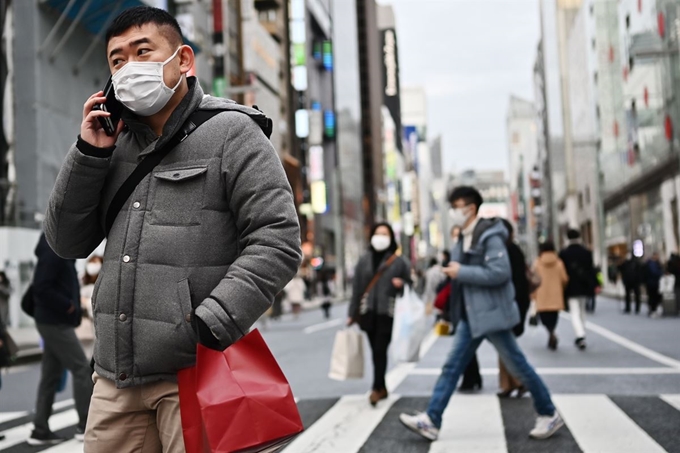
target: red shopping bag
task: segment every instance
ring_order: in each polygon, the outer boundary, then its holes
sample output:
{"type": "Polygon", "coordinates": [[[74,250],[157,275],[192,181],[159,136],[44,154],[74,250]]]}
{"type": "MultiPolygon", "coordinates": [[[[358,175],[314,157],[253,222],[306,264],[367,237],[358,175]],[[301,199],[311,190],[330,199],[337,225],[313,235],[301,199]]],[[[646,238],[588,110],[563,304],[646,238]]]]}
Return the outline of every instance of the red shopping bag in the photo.
{"type": "Polygon", "coordinates": [[[446,284],[442,290],[437,294],[434,305],[435,308],[441,311],[445,310],[451,294],[451,284],[446,284]]]}
{"type": "Polygon", "coordinates": [[[181,417],[186,449],[186,453],[240,453],[273,452],[285,445],[304,429],[290,386],[259,332],[254,330],[224,351],[217,351],[198,345],[196,366],[178,372],[181,417]]]}

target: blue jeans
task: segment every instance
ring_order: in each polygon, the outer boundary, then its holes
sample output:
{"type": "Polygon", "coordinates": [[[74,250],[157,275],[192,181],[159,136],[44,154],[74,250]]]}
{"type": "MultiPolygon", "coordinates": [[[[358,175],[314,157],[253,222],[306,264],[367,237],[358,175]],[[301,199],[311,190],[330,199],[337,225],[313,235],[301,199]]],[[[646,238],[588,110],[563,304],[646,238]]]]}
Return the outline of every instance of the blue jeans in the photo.
{"type": "Polygon", "coordinates": [[[539,415],[552,416],[555,411],[548,389],[527,360],[517,343],[514,335],[511,330],[495,332],[479,338],[472,338],[469,326],[466,321],[461,321],[458,325],[454,339],[454,345],[444,365],[440,376],[435,386],[428,408],[427,413],[434,424],[440,429],[442,422],[442,415],[457,385],[460,376],[484,339],[488,339],[493,344],[506,368],[515,377],[529,390],[532,396],[535,410],[539,415]]]}

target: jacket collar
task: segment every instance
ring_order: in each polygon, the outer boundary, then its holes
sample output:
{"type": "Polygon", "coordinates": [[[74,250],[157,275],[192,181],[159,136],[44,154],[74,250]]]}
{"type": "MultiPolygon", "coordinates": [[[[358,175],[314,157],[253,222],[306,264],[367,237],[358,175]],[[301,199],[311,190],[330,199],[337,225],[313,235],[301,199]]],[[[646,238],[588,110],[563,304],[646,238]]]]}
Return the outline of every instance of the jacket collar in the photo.
{"type": "Polygon", "coordinates": [[[140,121],[139,117],[129,110],[124,110],[122,116],[123,120],[130,131],[140,142],[146,145],[144,150],[138,155],[141,157],[158,149],[166,143],[179,129],[186,121],[193,112],[200,106],[204,93],[196,78],[192,76],[187,78],[188,88],[188,92],[175,109],[168,119],[164,126],[162,135],[158,138],[154,131],[146,124],[140,121]],[[155,146],[148,146],[155,141],[155,146]]]}

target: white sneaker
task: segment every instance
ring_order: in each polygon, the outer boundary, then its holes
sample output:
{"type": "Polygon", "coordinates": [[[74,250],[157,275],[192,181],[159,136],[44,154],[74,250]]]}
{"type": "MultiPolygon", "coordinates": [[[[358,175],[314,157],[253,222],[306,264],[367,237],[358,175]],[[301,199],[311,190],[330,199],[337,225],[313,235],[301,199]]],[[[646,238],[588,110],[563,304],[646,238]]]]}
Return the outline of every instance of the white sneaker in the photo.
{"type": "Polygon", "coordinates": [[[557,432],[564,424],[564,423],[559,414],[557,412],[552,416],[541,416],[537,417],[535,428],[529,433],[530,437],[537,439],[547,439],[557,432]]]}
{"type": "Polygon", "coordinates": [[[399,418],[402,424],[414,432],[429,440],[434,441],[438,439],[439,429],[435,427],[429,416],[425,412],[421,412],[414,415],[403,414],[405,413],[400,414],[399,418]]]}

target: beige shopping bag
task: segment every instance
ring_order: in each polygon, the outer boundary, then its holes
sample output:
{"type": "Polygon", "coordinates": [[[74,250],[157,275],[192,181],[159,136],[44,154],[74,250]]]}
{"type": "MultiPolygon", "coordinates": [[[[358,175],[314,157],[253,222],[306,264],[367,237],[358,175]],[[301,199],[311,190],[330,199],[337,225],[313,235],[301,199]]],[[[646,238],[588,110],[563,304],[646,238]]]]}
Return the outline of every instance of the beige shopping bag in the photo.
{"type": "Polygon", "coordinates": [[[364,374],[363,334],[359,331],[355,329],[344,329],[337,331],[335,339],[331,359],[329,378],[336,380],[358,379],[362,379],[364,374]]]}

